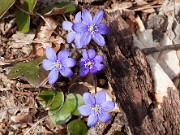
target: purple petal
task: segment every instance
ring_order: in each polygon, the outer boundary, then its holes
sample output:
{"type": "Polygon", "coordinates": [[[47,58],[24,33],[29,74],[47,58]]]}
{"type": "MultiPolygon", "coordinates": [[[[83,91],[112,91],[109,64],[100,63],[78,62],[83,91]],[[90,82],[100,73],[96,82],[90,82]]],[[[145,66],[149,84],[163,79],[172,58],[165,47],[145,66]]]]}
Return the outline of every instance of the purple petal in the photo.
{"type": "Polygon", "coordinates": [[[103,61],[104,59],[103,55],[97,55],[94,59],[95,62],[99,62],[99,63],[103,61]]]}
{"type": "Polygon", "coordinates": [[[86,49],[83,49],[82,51],[82,55],[84,59],[84,60],[88,60],[89,59],[88,56],[86,49]]]}
{"type": "Polygon", "coordinates": [[[95,57],[96,53],[94,49],[89,49],[88,51],[88,55],[89,59],[93,59],[95,57]]]}
{"type": "Polygon", "coordinates": [[[88,118],[88,119],[87,125],[90,127],[95,126],[98,121],[98,116],[95,114],[91,114],[88,118]]]}
{"type": "Polygon", "coordinates": [[[103,10],[99,10],[95,15],[93,19],[93,24],[97,24],[96,25],[101,23],[104,16],[104,11],[103,10]]]}
{"type": "Polygon", "coordinates": [[[93,66],[97,69],[96,70],[100,71],[101,70],[105,67],[103,64],[97,63],[93,66]]]}
{"type": "Polygon", "coordinates": [[[84,9],[82,12],[82,16],[83,22],[84,23],[87,25],[90,25],[92,21],[92,16],[88,10],[84,9]]]}
{"type": "Polygon", "coordinates": [[[94,67],[90,69],[90,73],[93,74],[95,74],[99,71],[95,68],[97,67],[94,67]]]}
{"type": "Polygon", "coordinates": [[[97,25],[97,27],[98,33],[103,34],[107,34],[109,31],[109,29],[107,25],[105,24],[101,24],[97,25]]]}
{"type": "Polygon", "coordinates": [[[67,21],[63,21],[62,26],[63,29],[66,30],[72,31],[72,26],[73,24],[71,22],[67,21]]]}
{"type": "Polygon", "coordinates": [[[55,52],[51,47],[47,46],[46,49],[46,56],[49,60],[54,61],[58,60],[57,59],[56,53],[55,52]]]}
{"type": "Polygon", "coordinates": [[[95,105],[95,100],[92,96],[91,94],[86,92],[86,93],[83,94],[83,100],[86,105],[93,106],[95,105]]]}
{"type": "Polygon", "coordinates": [[[89,70],[88,68],[82,67],[79,72],[80,72],[79,75],[82,76],[86,76],[88,74],[89,70]]]}
{"type": "Polygon", "coordinates": [[[62,59],[61,63],[63,67],[72,67],[76,65],[76,63],[75,59],[71,58],[68,58],[63,60],[62,59]]]}
{"type": "Polygon", "coordinates": [[[76,33],[75,42],[76,49],[77,48],[82,48],[83,45],[82,44],[81,39],[80,41],[81,35],[82,34],[76,33]]]}
{"type": "Polygon", "coordinates": [[[68,33],[67,38],[67,42],[70,43],[75,39],[76,34],[73,30],[72,32],[68,33]]]}
{"type": "Polygon", "coordinates": [[[106,101],[102,103],[101,106],[103,110],[104,111],[108,111],[112,110],[115,106],[115,103],[111,101],[106,101]]]}
{"type": "Polygon", "coordinates": [[[81,23],[81,11],[77,13],[75,17],[74,23],[81,23]]]}
{"type": "Polygon", "coordinates": [[[105,45],[105,41],[103,36],[97,33],[94,33],[93,35],[93,39],[98,45],[103,46],[105,45]]]}
{"type": "Polygon", "coordinates": [[[42,65],[45,70],[51,70],[55,67],[54,62],[51,61],[47,59],[45,59],[42,61],[42,65]]]}
{"type": "Polygon", "coordinates": [[[73,75],[73,73],[71,69],[67,67],[65,68],[61,68],[60,71],[61,75],[65,77],[69,77],[73,75]]]}
{"type": "Polygon", "coordinates": [[[81,35],[80,39],[82,43],[83,46],[88,45],[91,40],[91,33],[88,31],[82,34],[81,35]]]}
{"type": "Polygon", "coordinates": [[[83,116],[89,116],[91,114],[91,110],[90,106],[86,105],[85,105],[78,107],[78,109],[79,113],[83,116]]]}
{"type": "Polygon", "coordinates": [[[96,102],[96,104],[100,105],[104,102],[106,101],[106,95],[104,91],[99,91],[101,92],[96,93],[94,97],[96,102]]]}
{"type": "Polygon", "coordinates": [[[85,63],[85,60],[82,58],[81,58],[79,63],[80,67],[83,67],[85,63]]]}
{"type": "Polygon", "coordinates": [[[69,50],[61,50],[58,54],[58,60],[61,61],[67,58],[68,58],[68,57],[70,54],[69,50]]]}
{"type": "Polygon", "coordinates": [[[107,112],[103,112],[98,116],[100,117],[98,117],[100,121],[105,123],[109,121],[110,120],[110,116],[107,112]]]}
{"type": "Polygon", "coordinates": [[[55,68],[51,71],[50,72],[48,76],[48,80],[49,84],[54,84],[58,79],[59,72],[57,68],[55,68]]]}
{"type": "Polygon", "coordinates": [[[75,32],[79,33],[82,33],[88,31],[88,28],[85,24],[81,23],[76,23],[74,24],[73,24],[72,28],[75,32]]]}

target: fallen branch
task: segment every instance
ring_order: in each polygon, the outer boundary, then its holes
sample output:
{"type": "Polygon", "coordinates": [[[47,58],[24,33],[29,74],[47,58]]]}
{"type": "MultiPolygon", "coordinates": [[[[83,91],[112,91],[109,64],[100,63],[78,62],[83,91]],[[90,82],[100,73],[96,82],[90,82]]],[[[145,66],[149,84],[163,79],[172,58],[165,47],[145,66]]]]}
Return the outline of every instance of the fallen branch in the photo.
{"type": "Polygon", "coordinates": [[[170,50],[179,50],[180,48],[180,44],[174,44],[174,45],[160,46],[156,47],[146,48],[142,49],[142,52],[146,55],[157,52],[165,51],[170,50]]]}

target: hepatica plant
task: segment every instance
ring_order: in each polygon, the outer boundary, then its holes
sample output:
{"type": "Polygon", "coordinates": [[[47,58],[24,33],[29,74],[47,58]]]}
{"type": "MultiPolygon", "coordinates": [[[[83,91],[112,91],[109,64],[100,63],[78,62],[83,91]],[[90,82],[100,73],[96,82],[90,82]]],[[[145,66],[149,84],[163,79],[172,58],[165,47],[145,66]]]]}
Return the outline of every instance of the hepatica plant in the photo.
{"type": "Polygon", "coordinates": [[[48,80],[50,84],[54,84],[58,79],[59,73],[59,71],[61,75],[65,77],[69,77],[73,75],[73,73],[71,69],[70,68],[74,66],[75,66],[76,62],[73,58],[69,58],[70,52],[67,50],[61,50],[58,54],[57,56],[55,52],[52,48],[48,47],[46,47],[46,55],[47,59],[43,60],[42,63],[44,69],[46,70],[50,70],[50,72],[48,76],[48,80]]]}
{"type": "MultiPolygon", "coordinates": [[[[73,72],[72,68],[75,66],[80,67],[78,72],[80,76],[85,76],[89,73],[94,75],[100,71],[104,69],[105,65],[103,63],[104,59],[103,55],[96,53],[95,49],[86,49],[86,45],[88,45],[92,39],[100,46],[105,46],[105,40],[103,35],[108,33],[109,29],[107,25],[102,23],[104,15],[103,10],[99,10],[93,17],[88,10],[84,9],[82,12],[78,12],[76,15],[73,24],[69,21],[64,21],[62,25],[63,29],[69,32],[66,38],[68,43],[73,44],[75,48],[82,49],[78,51],[82,53],[80,58],[70,58],[70,50],[61,50],[57,53],[50,47],[46,47],[45,53],[47,58],[42,60],[42,66],[38,67],[41,61],[36,61],[36,75],[44,70],[48,71],[48,81],[51,85],[55,84],[58,79],[60,75],[67,78],[73,76],[73,72]]],[[[96,94],[96,85],[95,87],[95,94],[94,98],[90,93],[84,93],[83,97],[79,94],[74,94],[72,93],[64,95],[63,91],[57,91],[54,93],[51,91],[45,91],[41,92],[37,98],[41,105],[50,106],[48,112],[49,116],[53,123],[58,125],[63,124],[67,122],[71,119],[71,115],[81,116],[88,116],[87,125],[90,127],[95,126],[98,121],[106,123],[110,120],[110,115],[107,113],[114,108],[114,102],[110,101],[106,101],[106,96],[105,91],[101,91],[96,94]]],[[[87,128],[85,126],[83,121],[76,120],[74,121],[72,120],[68,125],[68,129],[70,133],[77,134],[87,134],[87,128]],[[81,125],[82,129],[78,128],[78,124],[81,125]]],[[[25,75],[28,75],[27,71],[25,75]]],[[[32,76],[34,74],[31,72],[32,76]]],[[[13,71],[17,71],[16,69],[13,71]]]]}
{"type": "Polygon", "coordinates": [[[83,95],[83,99],[86,105],[84,105],[79,107],[78,110],[79,111],[81,115],[86,116],[90,116],[88,117],[88,121],[87,125],[90,127],[95,126],[99,119],[102,122],[106,123],[107,122],[110,120],[110,115],[106,112],[112,110],[115,106],[114,102],[110,101],[106,101],[106,95],[104,91],[99,91],[101,92],[96,93],[94,97],[89,93],[84,93],[83,95]]]}
{"type": "Polygon", "coordinates": [[[87,52],[84,48],[82,51],[82,56],[83,56],[80,60],[80,65],[81,67],[80,72],[80,76],[84,76],[88,74],[90,72],[91,74],[95,74],[96,73],[104,68],[104,65],[100,63],[104,60],[104,57],[101,55],[96,55],[96,53],[94,49],[89,49],[87,52]]]}
{"type": "Polygon", "coordinates": [[[104,46],[105,44],[105,40],[103,36],[101,35],[107,34],[109,30],[108,26],[106,24],[102,24],[102,21],[104,16],[104,12],[103,10],[99,10],[95,15],[93,19],[92,16],[88,10],[84,9],[81,15],[81,12],[79,12],[76,14],[74,24],[68,21],[64,21],[63,24],[63,29],[68,30],[69,32],[69,34],[67,36],[67,41],[68,43],[72,43],[76,46],[74,47],[81,48],[89,44],[92,38],[99,46],[104,46]]]}
{"type": "Polygon", "coordinates": [[[90,40],[91,42],[91,37],[98,45],[103,46],[105,45],[105,40],[103,36],[100,34],[107,34],[109,30],[107,25],[101,23],[103,19],[104,15],[104,14],[103,10],[99,10],[95,15],[93,19],[92,16],[88,10],[84,9],[82,12],[82,23],[75,23],[72,27],[72,29],[76,32],[81,34],[80,39],[82,46],[89,44],[90,40]]]}
{"type": "MultiPolygon", "coordinates": [[[[69,32],[66,38],[68,43],[74,44],[74,47],[81,48],[85,46],[90,43],[92,38],[99,46],[105,46],[105,40],[102,35],[108,33],[109,29],[107,25],[102,23],[103,18],[104,14],[103,10],[99,10],[93,18],[88,10],[85,9],[81,12],[77,13],[74,20],[74,24],[68,21],[64,21],[62,25],[63,29],[69,31],[69,32]]],[[[114,102],[110,101],[106,101],[106,95],[104,91],[99,91],[101,92],[96,93],[94,97],[89,93],[84,93],[83,96],[84,105],[75,103],[79,105],[76,108],[82,116],[89,116],[88,118],[87,125],[90,127],[95,126],[98,121],[106,123],[110,120],[110,115],[107,113],[114,108],[114,102]]],[[[54,84],[58,79],[59,73],[65,77],[69,77],[73,75],[71,68],[76,65],[75,59],[69,58],[70,52],[67,50],[62,50],[56,55],[55,51],[52,48],[48,47],[46,49],[46,55],[47,59],[42,60],[42,65],[44,69],[50,71],[48,76],[48,80],[50,84],[54,84]]],[[[80,69],[78,74],[81,76],[85,76],[89,73],[95,75],[99,71],[100,71],[106,66],[102,63],[104,59],[103,55],[97,54],[94,49],[82,49],[82,57],[78,61],[80,69]]],[[[68,103],[66,101],[64,105],[68,103]]],[[[70,118],[65,118],[68,119],[70,118]]]]}
{"type": "MultiPolygon", "coordinates": [[[[80,41],[80,35],[81,37],[80,33],[78,33],[72,29],[73,23],[72,23],[69,21],[64,21],[62,25],[62,26],[64,30],[68,30],[69,32],[66,38],[67,38],[67,42],[72,44],[73,45],[78,48],[82,48],[82,45],[80,41]]],[[[81,23],[82,22],[81,19],[81,12],[78,12],[75,17],[75,18],[74,22],[77,23],[81,23]]]]}

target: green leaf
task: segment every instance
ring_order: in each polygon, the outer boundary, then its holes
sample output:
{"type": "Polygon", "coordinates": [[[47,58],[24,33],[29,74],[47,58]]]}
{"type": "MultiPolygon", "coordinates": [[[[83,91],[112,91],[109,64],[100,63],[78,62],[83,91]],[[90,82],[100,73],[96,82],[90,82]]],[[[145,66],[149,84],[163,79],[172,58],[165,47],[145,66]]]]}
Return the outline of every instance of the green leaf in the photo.
{"type": "Polygon", "coordinates": [[[77,98],[76,96],[76,109],[71,113],[74,115],[80,115],[79,110],[78,112],[78,107],[84,105],[84,102],[82,96],[80,94],[76,94],[77,98]]]}
{"type": "Polygon", "coordinates": [[[69,2],[64,2],[58,3],[59,2],[55,3],[52,5],[48,7],[43,11],[44,15],[48,16],[53,15],[62,14],[70,12],[74,12],[76,9],[75,5],[73,3],[69,2]]]}
{"type": "Polygon", "coordinates": [[[50,106],[50,108],[48,110],[48,114],[52,122],[57,125],[63,124],[70,120],[71,116],[70,112],[67,111],[65,107],[63,107],[64,97],[63,92],[55,91],[54,90],[55,93],[52,92],[54,91],[44,91],[42,92],[38,95],[37,99],[40,103],[41,104],[46,106],[50,106]]]}
{"type": "Polygon", "coordinates": [[[75,120],[71,121],[67,126],[68,126],[68,131],[73,134],[76,135],[87,135],[88,129],[87,127],[82,120],[75,120]]]}
{"type": "Polygon", "coordinates": [[[59,107],[63,104],[64,100],[64,97],[63,92],[55,91],[55,96],[53,100],[53,102],[50,108],[49,107],[49,111],[52,110],[59,109],[59,107]]]}
{"type": "Polygon", "coordinates": [[[27,82],[36,87],[38,87],[45,83],[46,81],[47,83],[47,78],[48,72],[43,69],[41,64],[42,60],[46,57],[42,56],[44,57],[40,57],[30,62],[21,62],[12,67],[8,75],[9,80],[10,79],[13,79],[19,77],[23,77],[27,82]]]}
{"type": "Polygon", "coordinates": [[[56,125],[61,125],[69,121],[70,120],[72,115],[71,114],[66,108],[64,105],[59,109],[51,110],[48,111],[48,114],[52,122],[56,125]]]}
{"type": "Polygon", "coordinates": [[[51,106],[48,111],[48,114],[51,120],[55,125],[59,125],[63,124],[67,122],[71,119],[71,114],[66,108],[64,105],[62,105],[64,101],[64,96],[62,92],[60,92],[56,91],[55,97],[53,101],[51,98],[51,101],[48,101],[52,103],[51,106]]]}
{"type": "Polygon", "coordinates": [[[72,94],[68,94],[66,98],[65,102],[60,109],[54,109],[50,108],[48,112],[49,116],[53,123],[57,125],[61,125],[67,122],[71,119],[72,115],[70,114],[79,115],[80,115],[78,111],[78,107],[84,104],[83,99],[82,101],[82,96],[80,94],[76,94],[70,93],[72,94]]]}
{"type": "Polygon", "coordinates": [[[7,10],[13,5],[15,1],[13,0],[0,0],[0,18],[4,15],[7,10]]]}
{"type": "Polygon", "coordinates": [[[37,97],[37,99],[40,103],[42,105],[45,107],[50,107],[49,110],[53,110],[57,109],[61,106],[64,101],[64,96],[62,92],[49,90],[48,91],[44,91],[40,93],[37,97]]]}
{"type": "Polygon", "coordinates": [[[74,115],[80,115],[80,113],[78,111],[78,107],[84,105],[83,99],[81,95],[79,94],[78,94],[71,93],[67,95],[66,100],[64,104],[64,105],[68,111],[74,115]]]}
{"type": "MultiPolygon", "coordinates": [[[[30,15],[21,11],[18,11],[16,14],[16,21],[18,28],[21,32],[25,32],[24,33],[29,31],[30,23],[30,15]]],[[[32,12],[34,7],[36,4],[37,0],[25,0],[22,6],[22,9],[28,12],[32,12]]]]}
{"type": "Polygon", "coordinates": [[[49,90],[47,91],[42,91],[36,98],[43,107],[46,107],[51,105],[53,101],[55,94],[54,95],[53,91],[49,90]]]}

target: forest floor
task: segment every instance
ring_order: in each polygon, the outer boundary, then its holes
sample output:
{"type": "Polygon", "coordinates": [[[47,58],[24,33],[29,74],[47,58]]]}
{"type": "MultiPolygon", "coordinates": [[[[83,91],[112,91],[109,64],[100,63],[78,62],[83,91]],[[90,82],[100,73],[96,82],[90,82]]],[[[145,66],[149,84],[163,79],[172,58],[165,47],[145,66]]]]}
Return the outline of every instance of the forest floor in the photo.
{"type": "MultiPolygon", "coordinates": [[[[33,60],[39,56],[43,56],[45,46],[52,46],[56,52],[64,48],[69,49],[73,52],[75,50],[72,46],[68,44],[64,38],[67,32],[62,29],[62,22],[65,20],[73,20],[75,13],[83,9],[88,9],[91,13],[95,13],[99,9],[103,9],[105,13],[105,19],[107,14],[114,12],[121,14],[123,18],[129,26],[133,36],[134,41],[134,45],[141,49],[155,47],[163,47],[170,45],[180,45],[180,0],[133,0],[135,1],[105,0],[98,1],[91,0],[87,2],[79,2],[76,0],[71,2],[76,4],[77,8],[75,12],[64,14],[66,15],[55,15],[45,16],[43,20],[39,15],[32,15],[30,29],[28,33],[22,33],[18,30],[15,19],[15,13],[21,5],[13,5],[0,19],[0,135],[14,135],[35,134],[48,135],[59,134],[63,135],[68,134],[66,125],[54,125],[47,116],[47,110],[40,105],[36,98],[41,91],[50,89],[51,87],[47,82],[47,78],[43,78],[40,84],[32,84],[27,82],[27,78],[23,74],[10,80],[7,76],[13,66],[20,62],[28,62],[33,60]],[[50,24],[51,29],[48,24],[44,23],[44,19],[50,24]]],[[[154,86],[157,87],[173,87],[180,88],[179,74],[180,70],[179,64],[180,56],[179,46],[178,46],[169,51],[162,51],[152,54],[152,57],[156,60],[155,64],[159,64],[159,69],[162,75],[162,82],[155,82],[158,84],[163,83],[163,86],[154,86]]],[[[131,133],[125,119],[126,118],[120,108],[116,107],[111,113],[112,118],[111,121],[105,124],[99,122],[95,127],[89,129],[88,134],[105,134],[110,135],[117,131],[122,131],[122,133],[130,135],[131,133]]],[[[82,91],[89,91],[93,93],[93,75],[89,75],[85,77],[74,77],[69,79],[63,78],[59,79],[56,87],[64,90],[68,90],[68,92],[75,91],[82,94],[82,91]]],[[[107,80],[108,76],[107,77],[103,71],[97,74],[97,82],[98,90],[103,89],[107,89],[109,97],[115,100],[112,89],[107,80]]],[[[38,14],[44,7],[48,6],[54,2],[61,2],[61,0],[38,0],[34,9],[38,14]]],[[[74,69],[75,74],[78,74],[78,70],[74,69]]],[[[160,97],[159,102],[162,102],[160,97]]]]}

